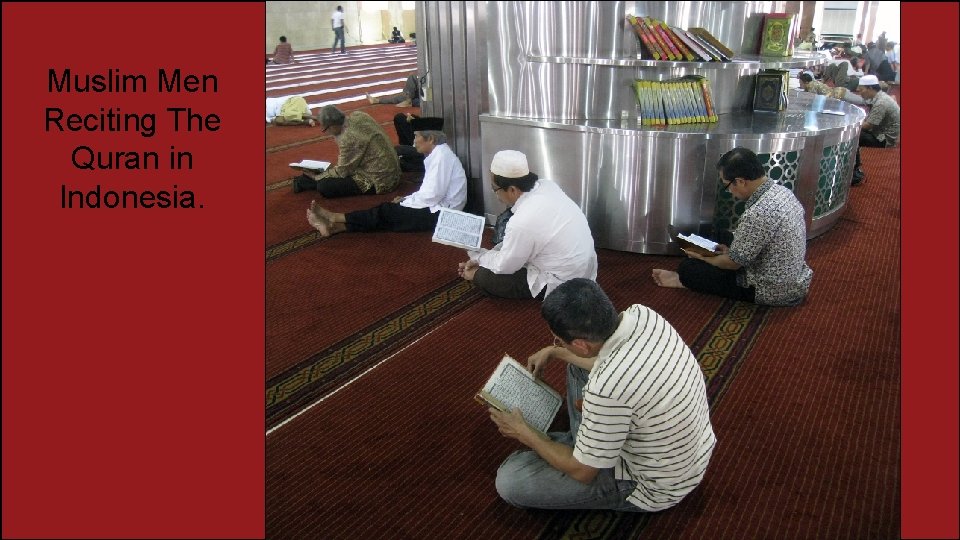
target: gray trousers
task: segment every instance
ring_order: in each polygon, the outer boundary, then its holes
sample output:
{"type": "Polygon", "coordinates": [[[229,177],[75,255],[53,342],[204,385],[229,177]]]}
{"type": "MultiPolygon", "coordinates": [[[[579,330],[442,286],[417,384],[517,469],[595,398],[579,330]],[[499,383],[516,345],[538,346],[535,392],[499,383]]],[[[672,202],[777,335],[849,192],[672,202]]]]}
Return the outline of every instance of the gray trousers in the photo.
{"type": "MultiPolygon", "coordinates": [[[[631,480],[615,480],[613,468],[601,469],[592,482],[585,484],[573,479],[552,466],[532,450],[514,452],[503,463],[497,472],[496,488],[500,496],[511,505],[526,508],[555,509],[596,509],[637,512],[644,511],[625,500],[634,490],[637,484],[631,480]]],[[[583,399],[583,390],[589,373],[581,368],[567,364],[567,406],[571,424],[569,432],[553,432],[549,434],[552,440],[572,447],[580,424],[581,414],[575,404],[583,399]]]]}

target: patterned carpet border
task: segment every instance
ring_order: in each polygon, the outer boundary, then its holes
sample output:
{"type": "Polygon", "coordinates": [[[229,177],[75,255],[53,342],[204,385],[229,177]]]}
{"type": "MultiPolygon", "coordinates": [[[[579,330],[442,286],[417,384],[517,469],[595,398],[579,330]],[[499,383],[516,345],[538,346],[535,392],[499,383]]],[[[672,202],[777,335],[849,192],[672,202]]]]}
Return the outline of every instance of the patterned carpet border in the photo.
{"type": "MultiPolygon", "coordinates": [[[[708,400],[712,408],[716,406],[759,334],[769,312],[769,307],[726,300],[705,325],[691,345],[691,349],[696,355],[706,378],[708,400]]],[[[655,515],[647,513],[621,513],[609,511],[571,511],[555,513],[539,536],[539,540],[615,540],[636,538],[655,515]]]]}
{"type": "Polygon", "coordinates": [[[407,306],[387,316],[349,337],[314,355],[267,381],[266,394],[266,417],[268,429],[278,424],[306,405],[328,394],[359,373],[426,333],[436,321],[448,319],[480,299],[482,295],[470,282],[457,279],[421,297],[407,306]]]}
{"type": "Polygon", "coordinates": [[[275,191],[279,189],[288,187],[292,185],[293,179],[297,176],[295,175],[291,177],[291,178],[270,184],[265,187],[267,192],[275,191]]]}
{"type": "Polygon", "coordinates": [[[311,245],[319,241],[323,238],[317,231],[313,231],[298,236],[291,239],[269,247],[265,250],[265,261],[267,263],[311,245]]]}

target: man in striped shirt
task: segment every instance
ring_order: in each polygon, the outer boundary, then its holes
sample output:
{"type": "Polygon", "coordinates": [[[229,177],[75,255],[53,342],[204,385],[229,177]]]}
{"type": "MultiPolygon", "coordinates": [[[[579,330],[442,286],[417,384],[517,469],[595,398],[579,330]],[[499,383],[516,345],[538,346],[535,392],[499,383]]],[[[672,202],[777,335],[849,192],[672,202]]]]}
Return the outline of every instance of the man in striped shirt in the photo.
{"type": "Polygon", "coordinates": [[[674,329],[662,316],[639,303],[618,314],[608,297],[594,281],[577,277],[560,285],[545,298],[541,311],[555,337],[555,345],[541,349],[529,358],[527,366],[536,376],[552,358],[567,362],[567,406],[571,423],[569,432],[549,434],[548,440],[526,424],[519,410],[506,413],[490,408],[490,416],[504,436],[515,439],[532,449],[516,452],[507,458],[498,471],[495,485],[502,499],[518,507],[553,509],[605,509],[621,511],[658,511],[674,506],[701,482],[716,441],[710,421],[703,374],[693,354],[674,329]],[[582,412],[576,407],[582,400],[582,412]]]}

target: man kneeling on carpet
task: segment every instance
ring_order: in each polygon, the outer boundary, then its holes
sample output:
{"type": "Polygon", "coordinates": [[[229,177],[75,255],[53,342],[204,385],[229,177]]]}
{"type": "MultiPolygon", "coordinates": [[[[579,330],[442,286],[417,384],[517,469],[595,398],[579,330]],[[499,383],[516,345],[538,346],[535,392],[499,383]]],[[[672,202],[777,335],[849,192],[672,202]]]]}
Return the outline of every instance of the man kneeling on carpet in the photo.
{"type": "Polygon", "coordinates": [[[720,243],[718,256],[705,256],[690,250],[684,250],[689,258],[681,262],[676,272],[655,268],[652,272],[655,283],[662,287],[685,288],[747,302],[769,305],[796,305],[803,301],[811,283],[813,272],[805,262],[806,232],[804,210],[792,191],[767,178],[760,159],[749,149],[738,147],[723,155],[717,164],[720,180],[735,198],[746,201],[746,209],[740,219],[729,245],[720,243]]]}
{"type": "Polygon", "coordinates": [[[545,300],[540,311],[555,337],[554,345],[543,348],[528,359],[527,368],[537,377],[548,362],[555,358],[566,362],[567,408],[570,419],[569,432],[552,432],[546,440],[525,423],[519,408],[507,414],[491,407],[489,414],[503,436],[517,440],[532,450],[517,451],[507,458],[497,471],[496,488],[503,500],[517,507],[552,509],[603,509],[619,511],[657,511],[672,507],[701,483],[716,441],[710,421],[703,374],[694,355],[667,320],[649,308],[637,303],[619,314],[607,296],[593,280],[577,278],[559,285],[545,300]],[[582,413],[575,405],[582,400],[582,413]]]}
{"type": "Polygon", "coordinates": [[[503,150],[494,155],[490,168],[492,175],[491,189],[500,201],[512,210],[512,215],[506,225],[503,240],[491,250],[468,251],[469,260],[459,264],[458,273],[488,295],[503,298],[538,298],[548,294],[560,283],[573,278],[581,277],[597,279],[597,258],[590,229],[585,216],[577,204],[570,199],[555,182],[539,178],[529,171],[527,159],[523,153],[513,150],[503,150]]]}
{"type": "Polygon", "coordinates": [[[397,156],[391,141],[379,124],[367,114],[361,111],[355,111],[346,116],[334,106],[328,105],[321,109],[319,120],[324,132],[329,132],[334,136],[339,149],[337,163],[319,174],[308,173],[293,179],[293,189],[295,193],[307,190],[317,190],[326,198],[391,192],[399,185],[401,173],[397,156]]]}
{"type": "Polygon", "coordinates": [[[282,97],[266,98],[266,122],[271,124],[280,126],[301,125],[307,125],[311,127],[317,125],[318,118],[312,115],[308,104],[302,96],[290,96],[282,97]]]}
{"type": "Polygon", "coordinates": [[[459,159],[447,145],[445,134],[440,131],[416,131],[413,142],[418,152],[427,156],[424,162],[426,170],[419,191],[405,197],[397,197],[392,202],[384,203],[370,209],[345,213],[334,213],[322,208],[313,201],[307,212],[307,221],[325,237],[339,233],[384,230],[399,232],[432,231],[436,226],[440,208],[462,210],[465,204],[467,188],[465,172],[459,159]]]}

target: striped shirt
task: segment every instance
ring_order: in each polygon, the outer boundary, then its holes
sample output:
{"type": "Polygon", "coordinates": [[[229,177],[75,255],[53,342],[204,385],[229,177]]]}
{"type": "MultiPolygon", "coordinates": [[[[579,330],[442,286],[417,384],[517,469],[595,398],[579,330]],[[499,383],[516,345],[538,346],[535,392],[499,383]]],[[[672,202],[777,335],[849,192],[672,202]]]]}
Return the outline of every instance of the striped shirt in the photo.
{"type": "Polygon", "coordinates": [[[616,479],[636,481],[637,487],[626,500],[644,511],[659,511],[675,505],[699,484],[703,477],[716,441],[710,422],[704,377],[695,357],[676,331],[665,319],[650,308],[637,304],[622,312],[619,327],[601,349],[584,389],[582,420],[577,436],[573,455],[581,463],[597,468],[613,468],[616,479]]]}

